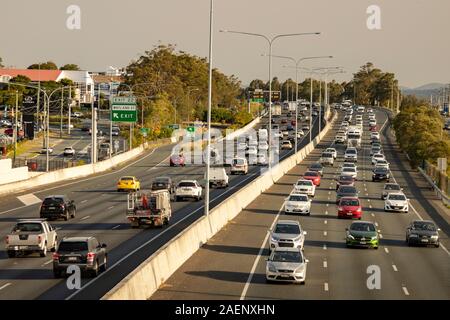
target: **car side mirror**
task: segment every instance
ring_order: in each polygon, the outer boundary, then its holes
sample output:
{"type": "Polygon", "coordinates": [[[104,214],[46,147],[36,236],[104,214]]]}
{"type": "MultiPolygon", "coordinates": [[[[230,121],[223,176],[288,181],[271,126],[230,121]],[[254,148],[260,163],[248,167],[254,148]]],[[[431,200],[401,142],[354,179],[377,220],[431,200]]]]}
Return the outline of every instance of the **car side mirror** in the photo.
{"type": "Polygon", "coordinates": [[[102,248],[106,248],[108,246],[106,244],[102,244],[101,247],[102,248]]]}
{"type": "Polygon", "coordinates": [[[303,235],[307,235],[307,231],[303,231],[303,235]]]}
{"type": "Polygon", "coordinates": [[[305,259],[305,263],[309,263],[309,259],[305,259]]]}

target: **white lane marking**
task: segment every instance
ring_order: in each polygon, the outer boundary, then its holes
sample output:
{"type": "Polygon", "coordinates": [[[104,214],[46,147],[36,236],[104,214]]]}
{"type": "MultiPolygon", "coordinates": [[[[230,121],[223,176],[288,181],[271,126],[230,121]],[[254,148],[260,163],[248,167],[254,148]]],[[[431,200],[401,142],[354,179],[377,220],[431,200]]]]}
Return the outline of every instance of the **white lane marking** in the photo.
{"type": "Polygon", "coordinates": [[[404,285],[402,288],[405,295],[408,296],[410,295],[406,287],[404,285]]]}
{"type": "MultiPolygon", "coordinates": [[[[57,189],[71,185],[95,179],[100,178],[121,172],[131,166],[139,162],[144,160],[153,154],[159,147],[157,147],[150,153],[144,157],[140,158],[133,162],[118,170],[116,170],[100,175],[78,180],[64,184],[37,191],[40,193],[46,192],[50,190],[57,189]]],[[[1,212],[0,211],[0,215],[1,215],[21,209],[27,207],[27,205],[26,205],[18,207],[1,212]]]]}
{"type": "Polygon", "coordinates": [[[327,220],[326,221],[325,219],[324,224],[327,224],[327,220]]]}
{"type": "Polygon", "coordinates": [[[330,195],[331,193],[329,190],[328,194],[330,195]]]}
{"type": "Polygon", "coordinates": [[[371,208],[373,208],[371,204],[370,203],[369,208],[373,209],[371,208]]]}
{"type": "Polygon", "coordinates": [[[327,261],[323,261],[323,267],[326,268],[327,268],[327,261]]]}
{"type": "Polygon", "coordinates": [[[122,225],[117,225],[111,229],[113,229],[113,230],[118,228],[122,225]]]}
{"type": "Polygon", "coordinates": [[[88,216],[86,216],[80,219],[81,220],[85,220],[90,218],[89,214],[88,216]]]}
{"type": "Polygon", "coordinates": [[[325,243],[323,246],[323,250],[327,250],[327,245],[325,243]]]}
{"type": "Polygon", "coordinates": [[[326,206],[329,207],[329,204],[327,202],[326,206]]]}
{"type": "Polygon", "coordinates": [[[327,236],[327,231],[324,231],[323,234],[325,236],[327,236]]]}
{"type": "Polygon", "coordinates": [[[110,210],[116,206],[111,206],[107,209],[110,210]]]}
{"type": "Polygon", "coordinates": [[[329,290],[328,282],[327,284],[325,281],[324,286],[324,291],[328,292],[329,290]]]}
{"type": "Polygon", "coordinates": [[[397,272],[398,272],[398,270],[396,266],[396,265],[393,264],[392,266],[394,271],[397,272]]]}
{"type": "Polygon", "coordinates": [[[0,290],[2,290],[6,288],[12,284],[13,283],[6,283],[6,284],[0,287],[0,290]]]}
{"type": "Polygon", "coordinates": [[[50,260],[48,261],[41,265],[41,266],[45,266],[53,262],[53,260],[50,260]]]}
{"type": "Polygon", "coordinates": [[[381,240],[383,237],[383,236],[380,232],[379,237],[381,240]]]}
{"type": "Polygon", "coordinates": [[[155,169],[161,165],[159,164],[165,163],[163,162],[168,162],[166,161],[170,158],[170,154],[168,157],[163,160],[155,166],[150,168],[145,171],[148,172],[149,172],[155,169]]]}
{"type": "MultiPolygon", "coordinates": [[[[169,231],[183,221],[187,219],[191,216],[204,208],[204,204],[202,206],[193,211],[189,214],[188,214],[183,218],[168,227],[129,253],[108,268],[107,271],[103,272],[97,277],[89,281],[82,287],[77,291],[70,295],[64,300],[69,300],[82,291],[94,283],[116,267],[116,266],[120,264],[127,259],[136,252],[143,248],[156,239],[160,237],[164,234],[169,231]]],[[[246,178],[235,185],[229,188],[221,194],[214,198],[209,201],[212,202],[226,194],[251,178],[257,174],[253,173],[246,178]]]]}
{"type": "Polygon", "coordinates": [[[40,199],[32,193],[24,195],[21,196],[18,196],[17,199],[21,201],[23,204],[27,206],[39,203],[41,202],[41,199],[40,199]]]}
{"type": "Polygon", "coordinates": [[[375,217],[375,214],[373,213],[370,214],[372,215],[370,216],[375,217]]]}
{"type": "Polygon", "coordinates": [[[89,201],[87,200],[82,200],[81,203],[85,203],[89,201]]]}
{"type": "Polygon", "coordinates": [[[379,225],[378,222],[375,222],[375,224],[378,228],[379,225]]]}
{"type": "Polygon", "coordinates": [[[388,255],[389,253],[389,249],[388,248],[384,248],[385,251],[388,255]]]}

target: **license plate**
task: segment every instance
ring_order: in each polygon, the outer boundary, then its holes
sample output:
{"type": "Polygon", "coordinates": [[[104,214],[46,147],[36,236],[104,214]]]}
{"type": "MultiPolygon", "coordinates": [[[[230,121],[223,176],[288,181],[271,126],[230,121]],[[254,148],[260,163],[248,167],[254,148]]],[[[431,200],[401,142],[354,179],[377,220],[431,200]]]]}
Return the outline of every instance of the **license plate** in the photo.
{"type": "Polygon", "coordinates": [[[348,217],[349,216],[353,215],[352,212],[347,212],[348,217]]]}
{"type": "Polygon", "coordinates": [[[421,239],[421,242],[429,242],[429,240],[427,239],[421,239]]]}
{"type": "Polygon", "coordinates": [[[49,207],[49,210],[54,210],[56,208],[54,207],[49,207]]]}
{"type": "Polygon", "coordinates": [[[19,249],[25,250],[23,249],[28,249],[28,246],[19,246],[19,249]]]}
{"type": "Polygon", "coordinates": [[[280,275],[281,278],[287,278],[290,276],[288,275],[280,275]]]}
{"type": "Polygon", "coordinates": [[[188,188],[184,188],[181,190],[186,191],[190,191],[192,190],[188,188]]]}
{"type": "Polygon", "coordinates": [[[366,242],[365,241],[361,241],[360,244],[366,244],[366,242]]]}
{"type": "Polygon", "coordinates": [[[77,258],[75,257],[69,257],[68,256],[67,261],[77,261],[77,258]]]}

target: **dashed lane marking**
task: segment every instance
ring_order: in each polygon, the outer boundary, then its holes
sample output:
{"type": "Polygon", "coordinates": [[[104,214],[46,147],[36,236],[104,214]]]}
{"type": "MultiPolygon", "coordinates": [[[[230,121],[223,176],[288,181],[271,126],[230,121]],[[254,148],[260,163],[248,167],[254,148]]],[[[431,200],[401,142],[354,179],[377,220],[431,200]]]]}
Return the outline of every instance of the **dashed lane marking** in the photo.
{"type": "Polygon", "coordinates": [[[327,224],[327,220],[324,220],[324,224],[327,224]]]}
{"type": "Polygon", "coordinates": [[[324,236],[327,236],[327,231],[325,231],[323,232],[324,236]]]}
{"type": "Polygon", "coordinates": [[[327,261],[323,261],[323,267],[326,268],[327,268],[327,261]]]}
{"type": "Polygon", "coordinates": [[[329,288],[328,283],[324,283],[324,291],[328,292],[329,290],[329,288]]]}
{"type": "Polygon", "coordinates": [[[402,288],[405,295],[408,296],[410,295],[408,290],[404,285],[402,288]]]}
{"type": "Polygon", "coordinates": [[[389,249],[388,248],[384,248],[385,252],[389,254],[389,249]]]}
{"type": "Polygon", "coordinates": [[[393,264],[392,266],[394,271],[397,272],[398,272],[398,270],[396,266],[396,265],[393,264]]]}
{"type": "Polygon", "coordinates": [[[327,250],[327,245],[325,244],[323,244],[323,250],[327,250]]]}
{"type": "Polygon", "coordinates": [[[82,200],[81,203],[85,203],[89,201],[87,200],[82,200]]]}
{"type": "Polygon", "coordinates": [[[81,220],[85,220],[90,218],[90,216],[86,216],[80,219],[81,220]]]}
{"type": "Polygon", "coordinates": [[[111,229],[113,229],[113,230],[118,228],[122,225],[117,225],[111,229]]]}
{"type": "Polygon", "coordinates": [[[6,284],[0,287],[0,290],[2,290],[6,288],[12,284],[13,283],[6,283],[6,284]]]}
{"type": "Polygon", "coordinates": [[[111,206],[107,209],[110,210],[116,206],[111,206]]]}

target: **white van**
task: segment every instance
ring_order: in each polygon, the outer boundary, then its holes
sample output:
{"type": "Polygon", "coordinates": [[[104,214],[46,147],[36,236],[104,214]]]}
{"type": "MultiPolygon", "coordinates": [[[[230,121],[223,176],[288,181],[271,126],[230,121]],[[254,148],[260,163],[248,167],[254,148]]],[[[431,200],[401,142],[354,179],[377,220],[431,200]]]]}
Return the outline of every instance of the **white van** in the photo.
{"type": "Polygon", "coordinates": [[[231,174],[242,174],[246,175],[248,172],[248,162],[246,158],[235,158],[232,160],[231,169],[231,174]]]}
{"type": "Polygon", "coordinates": [[[259,129],[258,132],[258,137],[260,142],[263,141],[267,141],[268,139],[268,130],[266,129],[259,129]]]}
{"type": "MultiPolygon", "coordinates": [[[[224,188],[228,187],[229,182],[229,178],[224,167],[211,167],[209,171],[209,183],[210,187],[220,187],[224,188]]],[[[206,172],[205,174],[205,180],[206,178],[206,172]]]]}

